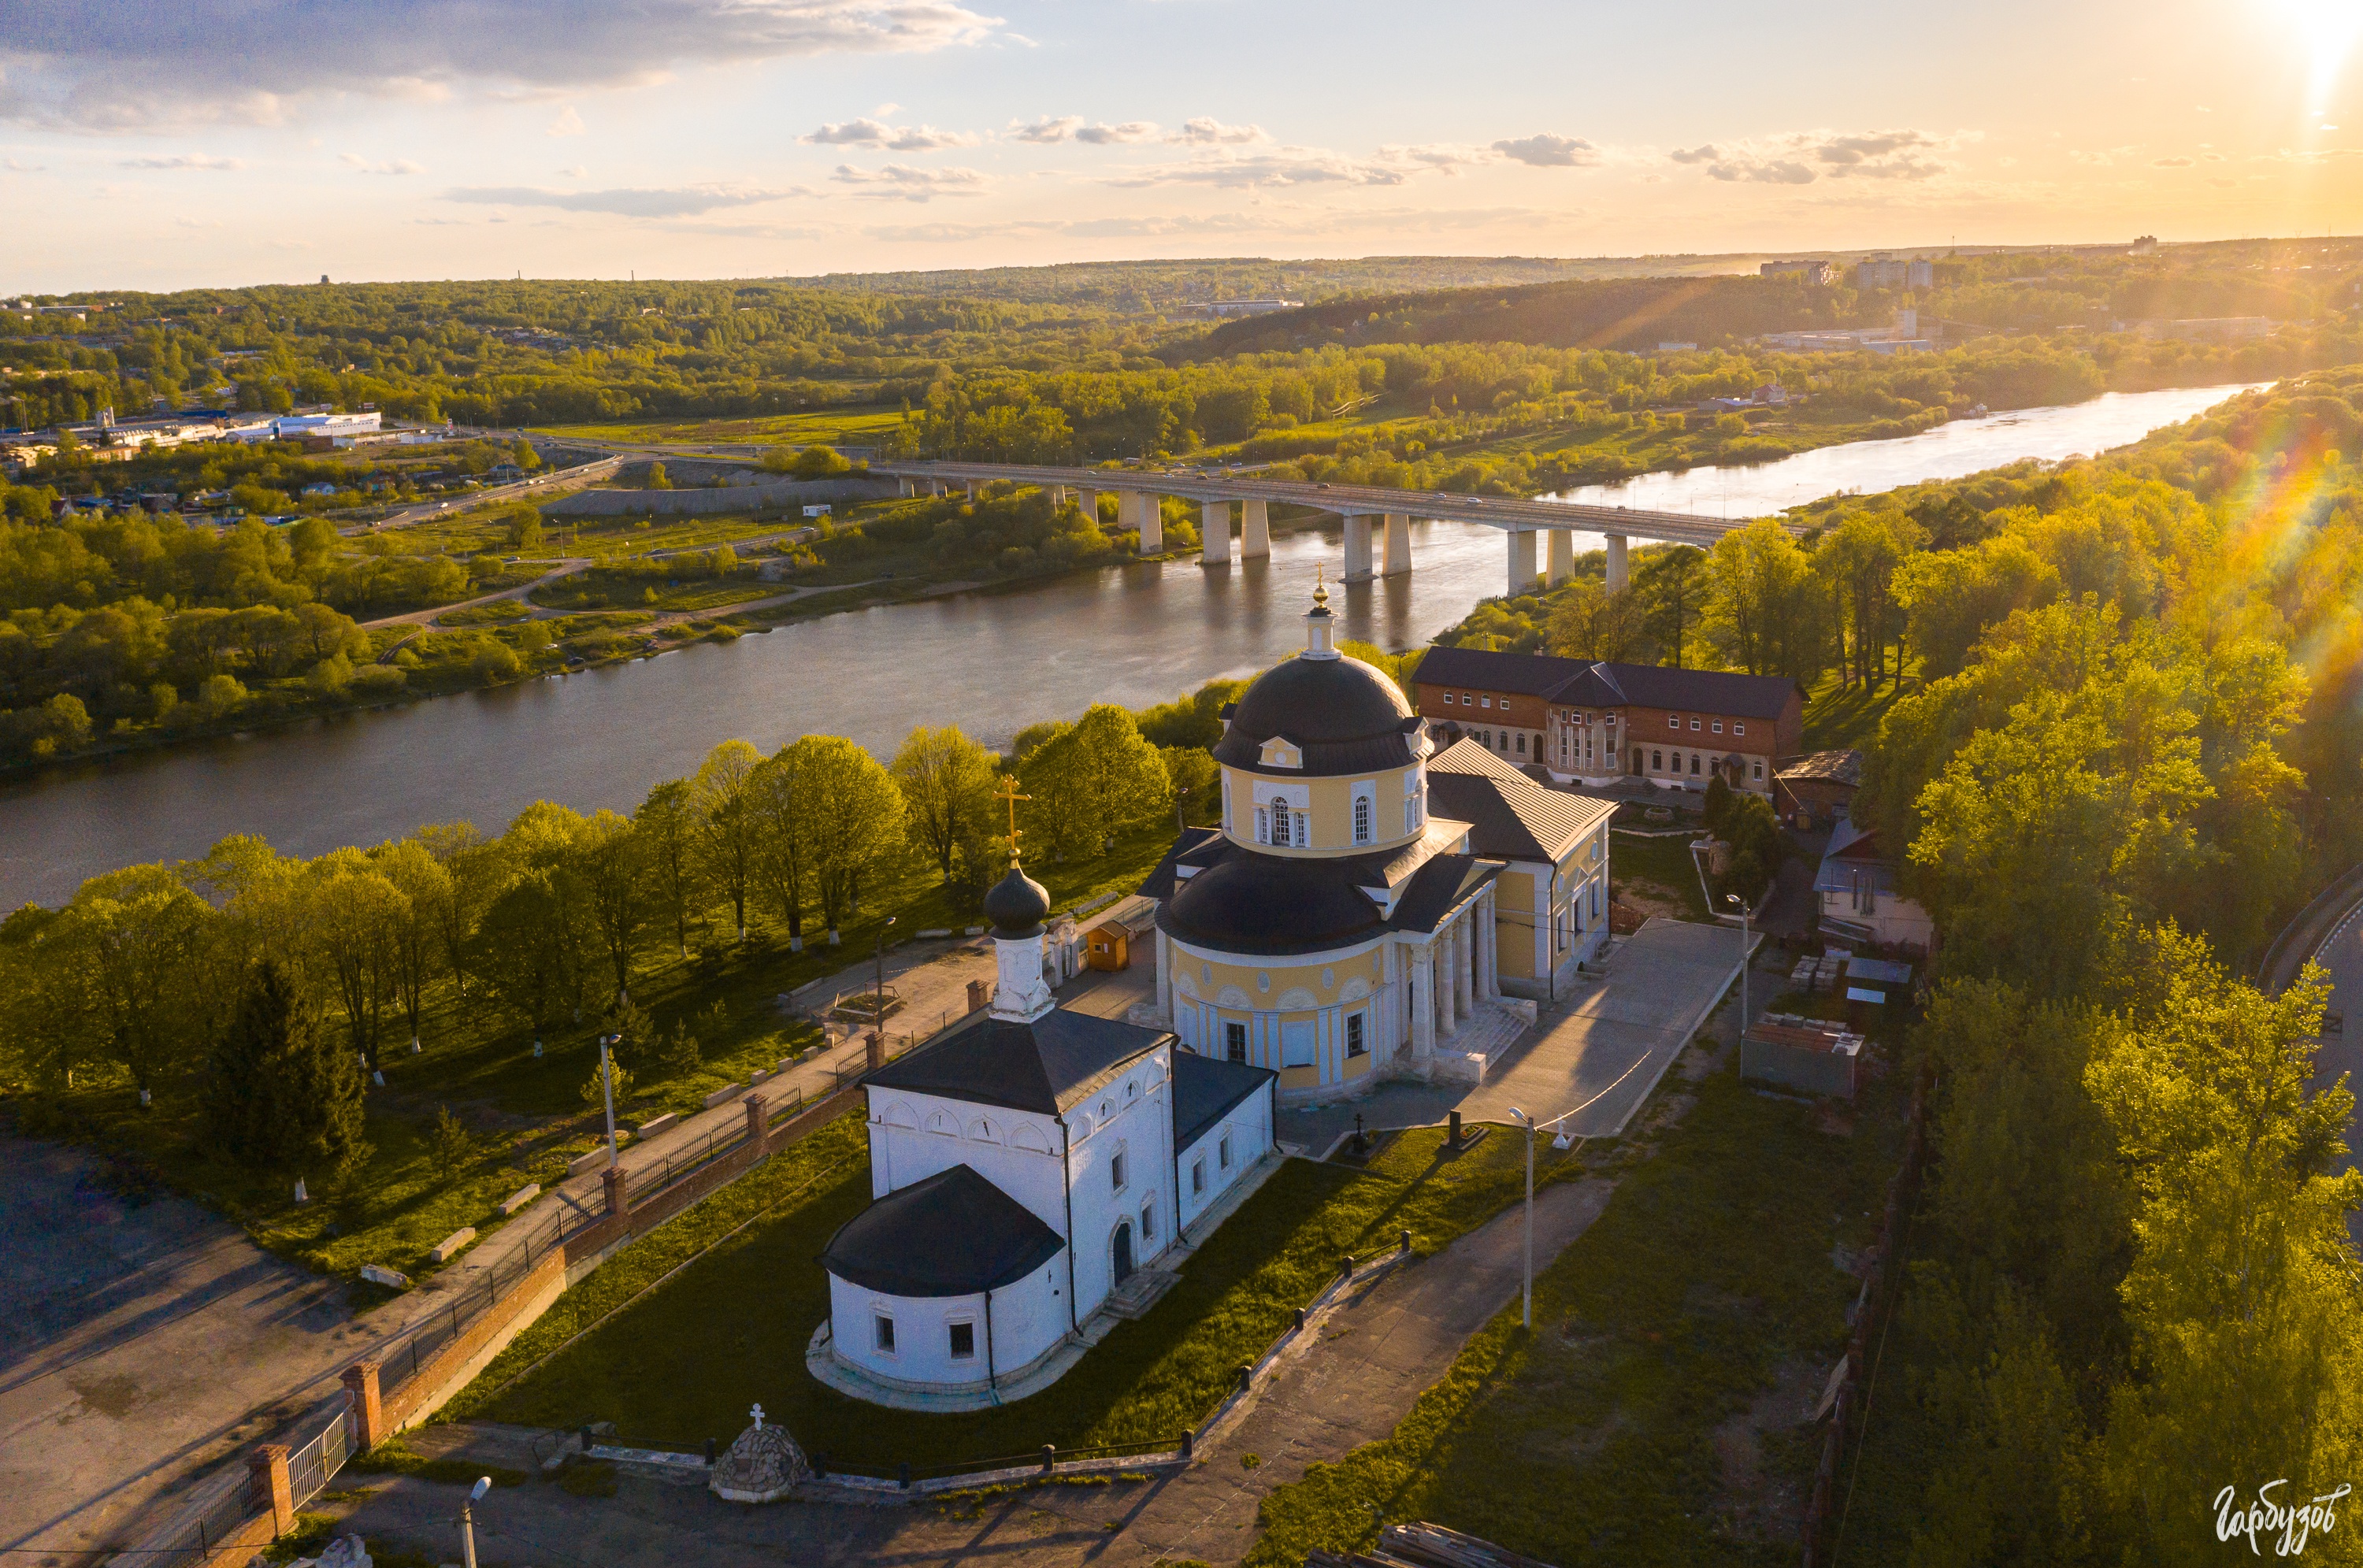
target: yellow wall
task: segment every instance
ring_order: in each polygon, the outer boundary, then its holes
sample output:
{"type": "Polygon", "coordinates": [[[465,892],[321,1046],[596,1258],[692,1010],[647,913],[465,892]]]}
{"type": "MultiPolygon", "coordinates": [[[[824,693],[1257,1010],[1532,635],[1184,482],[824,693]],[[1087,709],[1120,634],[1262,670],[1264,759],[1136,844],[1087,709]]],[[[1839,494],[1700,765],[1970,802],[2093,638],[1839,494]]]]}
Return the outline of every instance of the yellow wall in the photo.
{"type": "Polygon", "coordinates": [[[1311,857],[1381,850],[1414,841],[1424,829],[1403,830],[1404,778],[1417,767],[1337,778],[1299,778],[1285,771],[1259,774],[1226,767],[1221,770],[1227,787],[1230,815],[1224,827],[1234,842],[1280,855],[1311,857]],[[1306,848],[1255,845],[1255,786],[1259,781],[1304,786],[1309,802],[1311,826],[1306,848]],[[1351,806],[1353,785],[1369,782],[1374,786],[1372,840],[1359,845],[1352,839],[1351,806]]]}
{"type": "Polygon", "coordinates": [[[1535,974],[1533,933],[1531,928],[1535,900],[1534,872],[1520,863],[1514,863],[1497,878],[1495,892],[1496,930],[1495,951],[1501,976],[1530,979],[1535,974]]]}

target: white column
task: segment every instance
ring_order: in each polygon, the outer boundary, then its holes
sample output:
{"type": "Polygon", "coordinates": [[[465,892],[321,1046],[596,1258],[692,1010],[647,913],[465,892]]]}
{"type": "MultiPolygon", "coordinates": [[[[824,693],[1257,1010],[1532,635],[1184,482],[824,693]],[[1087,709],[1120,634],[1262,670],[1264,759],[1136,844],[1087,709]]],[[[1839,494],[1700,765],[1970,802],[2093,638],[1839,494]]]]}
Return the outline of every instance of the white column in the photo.
{"type": "Polygon", "coordinates": [[[1232,564],[1231,502],[1225,500],[1202,502],[1202,565],[1228,565],[1232,564]]]}
{"type": "Polygon", "coordinates": [[[1620,535],[1606,535],[1605,538],[1606,551],[1606,590],[1611,592],[1622,591],[1628,586],[1627,537],[1620,535]]]}
{"type": "Polygon", "coordinates": [[[1470,915],[1465,913],[1456,924],[1454,944],[1456,1001],[1463,1014],[1474,1012],[1475,987],[1473,925],[1470,915]]]}
{"type": "Polygon", "coordinates": [[[1371,558],[1370,519],[1367,514],[1349,514],[1345,517],[1345,561],[1343,581],[1367,581],[1372,577],[1371,558]]]}
{"type": "Polygon", "coordinates": [[[915,482],[908,476],[898,478],[898,495],[904,498],[913,498],[915,494],[916,489],[915,482]]]}
{"type": "Polygon", "coordinates": [[[933,496],[940,498],[948,494],[948,487],[942,480],[930,480],[930,492],[933,496]]]}
{"type": "Polygon", "coordinates": [[[1485,918],[1481,930],[1481,949],[1484,966],[1484,993],[1488,999],[1499,999],[1503,994],[1499,981],[1498,960],[1498,897],[1496,889],[1489,887],[1484,895],[1485,918]]]}
{"type": "Polygon", "coordinates": [[[1408,513],[1388,513],[1385,517],[1382,576],[1392,576],[1408,573],[1412,567],[1409,517],[1408,513]]]}
{"type": "Polygon", "coordinates": [[[1162,552],[1161,520],[1158,496],[1145,492],[1128,491],[1118,493],[1119,528],[1129,523],[1139,530],[1139,553],[1145,556],[1162,552]]]}
{"type": "Polygon", "coordinates": [[[1412,1056],[1414,1062],[1424,1062],[1432,1056],[1437,1035],[1434,977],[1431,955],[1427,951],[1405,949],[1406,976],[1411,993],[1412,1033],[1412,1056]]]}
{"type": "Polygon", "coordinates": [[[1267,502],[1260,499],[1248,499],[1241,502],[1241,554],[1243,558],[1268,558],[1270,554],[1267,502]]]}
{"type": "Polygon", "coordinates": [[[1565,581],[1574,573],[1574,557],[1572,530],[1556,528],[1548,531],[1548,583],[1555,588],[1565,581]]]}
{"type": "Polygon", "coordinates": [[[1436,970],[1433,982],[1438,1003],[1438,1038],[1448,1038],[1456,1027],[1456,985],[1451,977],[1450,942],[1448,933],[1439,933],[1437,940],[1431,948],[1430,960],[1436,970]]]}
{"type": "Polygon", "coordinates": [[[1507,592],[1514,596],[1532,591],[1537,576],[1536,536],[1530,532],[1514,530],[1507,533],[1508,555],[1507,592]]]}

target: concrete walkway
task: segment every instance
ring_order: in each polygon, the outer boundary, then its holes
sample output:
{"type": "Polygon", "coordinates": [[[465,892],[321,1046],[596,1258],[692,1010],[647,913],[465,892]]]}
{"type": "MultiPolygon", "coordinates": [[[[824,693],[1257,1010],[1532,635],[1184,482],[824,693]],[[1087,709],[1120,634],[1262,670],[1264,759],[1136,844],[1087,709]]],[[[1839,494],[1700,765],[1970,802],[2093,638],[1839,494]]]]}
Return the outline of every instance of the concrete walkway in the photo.
{"type": "MultiPolygon", "coordinates": [[[[1457,1109],[1466,1121],[1510,1123],[1513,1106],[1538,1118],[1553,1117],[1581,1104],[1589,1108],[1565,1124],[1578,1137],[1617,1137],[1689,1040],[1738,979],[1741,933],[1735,928],[1653,918],[1638,932],[1618,942],[1603,977],[1583,979],[1555,1004],[1546,1004],[1537,1026],[1499,1059],[1480,1086],[1386,1081],[1363,1099],[1308,1110],[1282,1111],[1280,1135],[1319,1152],[1354,1127],[1358,1113],[1370,1129],[1436,1125],[1457,1109]]],[[[1750,1000],[1758,1010],[1775,993],[1769,983],[1758,983],[1750,1000]]]]}
{"type": "MultiPolygon", "coordinates": [[[[902,1568],[991,1561],[1051,1568],[1178,1562],[1237,1562],[1253,1543],[1258,1507],[1267,1493],[1392,1431],[1423,1392],[1442,1377],[1470,1337],[1518,1297],[1524,1218],[1514,1207],[1430,1258],[1385,1274],[1337,1301],[1200,1449],[1196,1465],[1147,1483],[1044,1487],[984,1498],[967,1515],[956,1507],[801,1503],[749,1509],[714,1500],[693,1474],[677,1482],[626,1474],[613,1499],[572,1498],[544,1484],[495,1492],[476,1509],[481,1553],[497,1562],[598,1563],[604,1568],[771,1568],[776,1564],[893,1563],[902,1568]]],[[[449,1557],[456,1488],[400,1478],[356,1505],[338,1529],[449,1557]]],[[[1614,1184],[1593,1180],[1549,1186],[1537,1196],[1537,1268],[1542,1269],[1603,1212],[1614,1184]]],[[[536,1459],[529,1431],[458,1424],[422,1430],[414,1442],[422,1451],[530,1470],[536,1459]]]]}

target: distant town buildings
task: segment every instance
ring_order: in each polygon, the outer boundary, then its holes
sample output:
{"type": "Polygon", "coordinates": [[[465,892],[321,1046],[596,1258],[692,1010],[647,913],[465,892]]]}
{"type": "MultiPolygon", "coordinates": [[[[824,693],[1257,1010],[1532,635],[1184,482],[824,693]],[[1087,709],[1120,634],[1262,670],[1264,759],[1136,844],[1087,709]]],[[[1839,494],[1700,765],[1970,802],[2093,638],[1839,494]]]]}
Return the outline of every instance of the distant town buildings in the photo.
{"type": "Polygon", "coordinates": [[[1837,280],[1838,270],[1836,264],[1825,260],[1810,259],[1766,261],[1759,266],[1760,276],[1767,278],[1794,278],[1814,285],[1830,285],[1837,280]]]}
{"type": "Polygon", "coordinates": [[[1274,298],[1270,299],[1237,299],[1204,302],[1184,305],[1182,309],[1220,317],[1253,316],[1302,308],[1303,301],[1274,298]]]}
{"type": "Polygon", "coordinates": [[[1864,351],[1881,354],[1930,351],[1940,347],[1936,339],[1921,337],[1916,308],[1899,308],[1888,328],[1849,328],[1764,334],[1757,340],[1764,346],[1805,353],[1864,351]]]}
{"type": "Polygon", "coordinates": [[[2227,341],[2264,337],[2272,332],[2274,325],[2270,318],[2260,316],[2239,316],[2216,318],[2145,319],[2125,324],[2127,329],[2147,338],[2227,341]]]}
{"type": "Polygon", "coordinates": [[[1934,263],[1925,259],[1901,259],[1876,258],[1859,261],[1855,269],[1857,286],[1862,289],[1924,289],[1934,288],[1934,263]]]}

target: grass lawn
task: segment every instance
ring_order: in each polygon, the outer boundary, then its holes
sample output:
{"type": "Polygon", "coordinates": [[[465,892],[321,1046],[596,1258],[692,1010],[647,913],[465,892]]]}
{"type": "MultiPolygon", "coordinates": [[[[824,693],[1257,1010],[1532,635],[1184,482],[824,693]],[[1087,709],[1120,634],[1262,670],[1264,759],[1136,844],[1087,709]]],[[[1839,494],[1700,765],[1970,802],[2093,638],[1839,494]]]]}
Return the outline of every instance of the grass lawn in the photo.
{"type": "MultiPolygon", "coordinates": [[[[1522,1331],[1514,1305],[1477,1336],[1392,1435],[1267,1496],[1248,1568],[1293,1568],[1311,1549],[1348,1551],[1374,1540],[1379,1521],[1432,1520],[1562,1567],[1792,1563],[1822,1429],[1797,1424],[1842,1348],[1858,1280],[1832,1265],[1833,1243],[1866,1247],[1902,1143],[1902,1088],[1892,1077],[1868,1090],[1851,1137],[1817,1130],[1813,1108],[1746,1091],[1729,1067],[1694,1087],[1696,1101],[1651,1156],[1627,1168],[1605,1214],[1537,1280],[1534,1333],[1522,1331]]],[[[1862,1563],[1901,1560],[1865,1552],[1862,1563]]]]}
{"type": "MultiPolygon", "coordinates": [[[[1047,1441],[1063,1447],[1172,1439],[1204,1418],[1228,1392],[1237,1364],[1253,1361],[1336,1272],[1341,1253],[1391,1250],[1403,1228],[1426,1253],[1504,1208],[1522,1191],[1524,1143],[1498,1135],[1459,1156],[1443,1155],[1441,1131],[1403,1135],[1365,1172],[1288,1160],[1181,1271],[1180,1282],[1143,1320],[1122,1324],[1048,1393],[993,1411],[943,1416],[882,1410],[826,1390],[804,1369],[805,1345],[828,1309],[826,1278],[815,1260],[832,1232],[871,1201],[866,1154],[714,1253],[506,1392],[488,1398],[470,1389],[452,1408],[488,1419],[549,1427],[613,1419],[622,1439],[688,1444],[735,1436],[757,1398],[808,1448],[849,1464],[939,1463],[1026,1452],[1047,1441]]],[[[552,1312],[587,1322],[673,1265],[691,1248],[662,1240],[701,1209],[635,1243],[561,1299],[552,1312]],[[632,1259],[655,1242],[656,1261],[632,1259]]],[[[510,1350],[479,1381],[487,1390],[575,1331],[553,1329],[539,1349],[510,1350]]],[[[1572,1173],[1580,1167],[1545,1147],[1538,1180],[1572,1173]]],[[[812,1139],[811,1164],[823,1164],[822,1140],[866,1131],[849,1120],[812,1139]]]]}
{"type": "Polygon", "coordinates": [[[1874,737],[1882,720],[1903,691],[1914,687],[1881,684],[1874,696],[1859,685],[1841,689],[1834,674],[1814,686],[1805,707],[1803,742],[1805,751],[1863,747],[1874,737]]]}
{"type": "MultiPolygon", "coordinates": [[[[127,1079],[107,1080],[64,1094],[17,1097],[17,1115],[29,1136],[69,1136],[126,1157],[116,1177],[131,1190],[162,1184],[191,1195],[242,1224],[261,1246],[307,1266],[349,1277],[372,1261],[420,1277],[436,1272],[426,1252],[462,1225],[488,1233],[504,1222],[494,1206],[529,1180],[548,1185],[597,1141],[598,1117],[579,1093],[594,1070],[598,1010],[586,1006],[581,1023],[546,1034],[543,1056],[532,1055],[533,1034],[509,1016],[457,993],[447,980],[431,996],[419,1055],[385,1055],[386,1088],[371,1092],[368,1158],[339,1186],[313,1181],[312,1204],[295,1207],[291,1191],[215,1156],[196,1111],[196,1071],[159,1084],[153,1110],[140,1110],[127,1079]],[[470,1127],[471,1146],[456,1165],[429,1144],[428,1130],[445,1106],[470,1127]]],[[[869,950],[882,918],[895,914],[899,932],[969,924],[974,907],[941,887],[930,864],[902,865],[861,917],[847,923],[840,949],[814,941],[802,955],[786,952],[784,935],[758,920],[747,946],[717,943],[685,960],[661,947],[643,952],[632,981],[633,999],[666,1030],[685,1014],[702,1046],[703,1066],[676,1077],[638,1087],[618,1114],[698,1110],[704,1096],[815,1042],[815,1032],[778,1014],[775,996],[850,964],[869,950]]],[[[1170,825],[1161,821],[1126,837],[1096,861],[1028,865],[1061,909],[1139,884],[1170,842],[1170,825]]],[[[711,941],[727,929],[727,908],[713,911],[699,941],[711,941]]]]}
{"type": "Polygon", "coordinates": [[[1690,848],[1694,835],[1650,836],[1612,829],[1611,854],[1612,878],[1621,897],[1626,890],[1636,891],[1654,901],[1679,905],[1683,919],[1705,922],[1711,919],[1690,848]]]}
{"type": "Polygon", "coordinates": [[[860,445],[878,440],[901,423],[900,408],[879,405],[851,405],[790,414],[751,418],[624,422],[537,427],[536,434],[595,441],[706,444],[738,442],[783,443],[796,445],[850,443],[860,445]]]}

